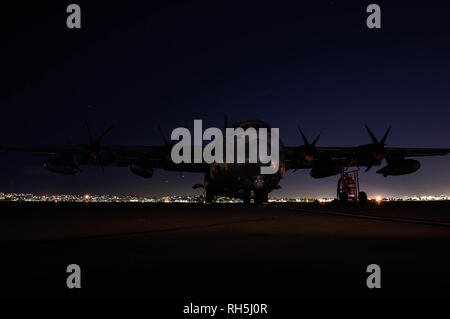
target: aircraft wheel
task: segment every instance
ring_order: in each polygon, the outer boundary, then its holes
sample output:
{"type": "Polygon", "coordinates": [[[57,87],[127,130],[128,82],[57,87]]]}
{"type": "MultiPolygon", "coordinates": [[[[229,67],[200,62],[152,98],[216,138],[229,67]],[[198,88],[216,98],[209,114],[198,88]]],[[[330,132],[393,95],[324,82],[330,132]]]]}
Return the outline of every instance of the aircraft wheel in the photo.
{"type": "Polygon", "coordinates": [[[368,201],[367,195],[366,192],[359,192],[358,197],[358,198],[360,205],[367,205],[368,201]]]}
{"type": "Polygon", "coordinates": [[[208,191],[206,191],[205,202],[210,204],[210,202],[211,204],[214,198],[214,194],[213,196],[212,192],[208,191]]]}
{"type": "Polygon", "coordinates": [[[341,192],[339,195],[339,200],[341,204],[345,204],[348,203],[348,194],[345,192],[341,192]]]}
{"type": "Polygon", "coordinates": [[[244,204],[250,204],[251,196],[250,192],[246,192],[243,199],[244,204]]]}
{"type": "Polygon", "coordinates": [[[262,194],[259,192],[255,192],[255,204],[260,205],[265,202],[267,202],[268,196],[267,194],[262,194]]]}
{"type": "Polygon", "coordinates": [[[254,200],[254,204],[258,205],[262,203],[261,195],[256,193],[255,192],[254,200]]]}

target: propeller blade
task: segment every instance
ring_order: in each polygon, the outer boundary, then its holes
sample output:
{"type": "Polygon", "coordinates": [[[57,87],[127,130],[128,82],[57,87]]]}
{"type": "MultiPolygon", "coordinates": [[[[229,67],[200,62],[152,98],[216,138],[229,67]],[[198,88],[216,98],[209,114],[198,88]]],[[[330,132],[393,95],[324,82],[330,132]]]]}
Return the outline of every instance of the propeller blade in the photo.
{"type": "Polygon", "coordinates": [[[169,145],[169,143],[165,136],[163,131],[159,123],[157,126],[161,136],[165,144],[165,145],[169,145]]]}
{"type": "Polygon", "coordinates": [[[374,134],[372,132],[366,124],[365,127],[372,140],[373,144],[378,144],[378,141],[374,134]]]}
{"type": "Polygon", "coordinates": [[[311,144],[313,146],[315,146],[316,143],[320,137],[321,134],[319,134],[313,141],[311,144]]]}
{"type": "Polygon", "coordinates": [[[381,144],[385,144],[385,142],[390,132],[391,128],[392,127],[389,127],[385,134],[380,142],[381,144]]]}
{"type": "Polygon", "coordinates": [[[313,141],[311,144],[313,146],[315,146],[316,143],[319,139],[324,130],[323,128],[318,135],[313,141]]]}
{"type": "Polygon", "coordinates": [[[93,140],[91,132],[88,121],[86,119],[85,123],[86,129],[87,127],[88,135],[91,143],[93,140]]]}
{"type": "Polygon", "coordinates": [[[300,127],[299,125],[298,128],[298,129],[303,139],[304,143],[305,146],[310,145],[306,137],[300,127]]]}
{"type": "Polygon", "coordinates": [[[100,136],[98,140],[100,141],[104,136],[106,136],[107,133],[115,127],[114,123],[113,125],[112,123],[100,136]]]}
{"type": "Polygon", "coordinates": [[[367,172],[372,168],[373,164],[371,164],[366,168],[365,172],[367,172]]]}

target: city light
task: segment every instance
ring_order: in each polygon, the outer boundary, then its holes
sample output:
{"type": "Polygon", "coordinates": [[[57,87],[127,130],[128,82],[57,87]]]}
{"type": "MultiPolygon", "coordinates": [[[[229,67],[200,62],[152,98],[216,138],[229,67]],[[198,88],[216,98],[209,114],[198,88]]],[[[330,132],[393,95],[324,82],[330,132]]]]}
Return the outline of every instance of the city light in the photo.
{"type": "MultiPolygon", "coordinates": [[[[62,194],[48,195],[50,194],[41,195],[22,193],[4,193],[0,192],[0,201],[31,202],[52,202],[56,203],[63,202],[103,202],[107,203],[122,202],[161,203],[173,204],[176,203],[205,203],[205,197],[203,194],[191,195],[173,195],[156,197],[152,197],[129,195],[109,195],[81,194],[62,194]]],[[[419,195],[397,196],[384,197],[380,195],[376,195],[369,200],[379,204],[383,202],[410,201],[441,201],[450,200],[450,195],[419,195]]],[[[269,203],[317,203],[324,204],[333,202],[336,198],[328,197],[302,197],[269,197],[269,203]]],[[[230,198],[223,196],[217,196],[214,202],[219,203],[241,203],[243,199],[234,198],[230,198]]]]}

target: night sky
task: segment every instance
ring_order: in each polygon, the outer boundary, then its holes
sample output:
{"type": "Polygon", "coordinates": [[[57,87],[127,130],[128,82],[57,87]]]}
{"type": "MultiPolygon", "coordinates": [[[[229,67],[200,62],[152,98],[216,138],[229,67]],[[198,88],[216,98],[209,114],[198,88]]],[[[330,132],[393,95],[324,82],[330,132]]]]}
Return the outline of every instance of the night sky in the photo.
{"type": "MultiPolygon", "coordinates": [[[[203,119],[205,126],[223,127],[223,116],[226,112],[231,122],[246,119],[262,119],[279,128],[284,145],[294,146],[303,144],[295,126],[300,124],[310,139],[326,128],[317,146],[354,146],[371,142],[363,124],[368,124],[379,138],[392,124],[388,147],[450,147],[450,19],[444,2],[384,1],[296,1],[292,3],[232,1],[125,2],[72,0],[49,3],[17,4],[13,7],[3,6],[0,24],[1,46],[0,144],[22,146],[88,143],[84,121],[88,119],[95,135],[99,135],[111,122],[117,126],[105,139],[104,143],[122,145],[161,145],[162,141],[155,126],[159,121],[169,137],[172,129],[185,125],[192,127],[194,119],[203,119]],[[382,28],[378,30],[366,28],[366,6],[373,2],[380,4],[382,28]],[[68,29],[66,8],[71,2],[81,5],[82,30],[68,29]]],[[[0,153],[0,192],[127,194],[158,196],[168,194],[198,194],[190,186],[203,181],[203,174],[173,173],[157,170],[152,180],[140,178],[125,168],[106,167],[104,172],[98,167],[84,167],[81,176],[61,176],[48,172],[42,165],[46,155],[13,153],[0,153]]],[[[370,195],[433,194],[450,194],[450,157],[421,158],[422,168],[415,174],[385,178],[375,173],[378,168],[361,175],[362,188],[370,195]]],[[[318,180],[309,177],[309,170],[288,173],[281,183],[282,189],[272,192],[271,196],[334,196],[337,176],[318,180]]]]}

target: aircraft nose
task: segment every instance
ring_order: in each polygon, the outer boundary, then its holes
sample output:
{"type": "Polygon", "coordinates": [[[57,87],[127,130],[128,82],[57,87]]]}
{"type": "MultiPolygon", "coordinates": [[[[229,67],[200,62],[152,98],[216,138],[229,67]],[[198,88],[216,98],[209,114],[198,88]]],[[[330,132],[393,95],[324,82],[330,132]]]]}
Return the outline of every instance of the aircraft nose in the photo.
{"type": "Polygon", "coordinates": [[[253,184],[256,189],[262,189],[264,186],[264,180],[263,176],[259,175],[254,179],[253,184]]]}

